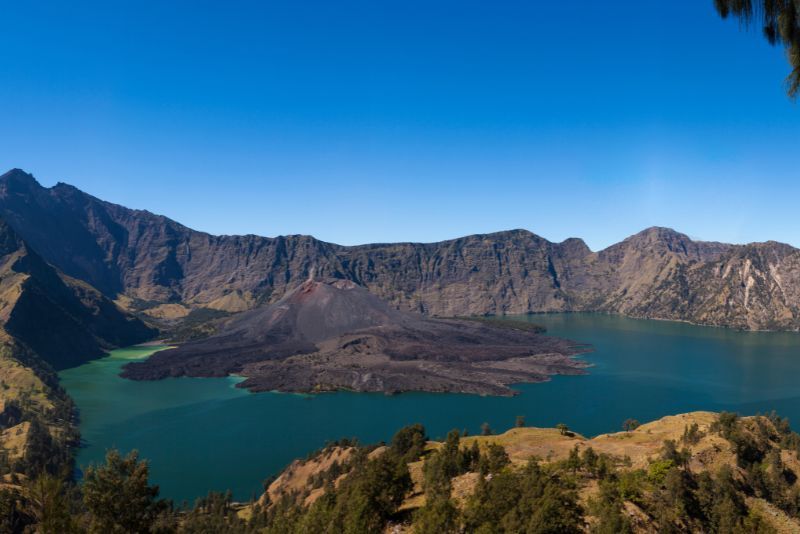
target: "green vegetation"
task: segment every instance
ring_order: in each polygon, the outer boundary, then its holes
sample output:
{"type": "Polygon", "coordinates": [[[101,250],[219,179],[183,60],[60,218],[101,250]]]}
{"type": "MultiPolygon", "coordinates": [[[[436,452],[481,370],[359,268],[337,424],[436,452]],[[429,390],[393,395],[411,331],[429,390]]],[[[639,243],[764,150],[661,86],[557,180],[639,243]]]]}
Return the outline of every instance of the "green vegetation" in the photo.
{"type": "Polygon", "coordinates": [[[583,511],[579,505],[575,483],[569,475],[559,468],[543,468],[536,460],[532,460],[524,469],[503,469],[492,476],[479,478],[474,494],[468,500],[463,512],[463,522],[468,532],[491,532],[506,533],[517,532],[562,533],[581,532],[583,511]]]}
{"type": "Polygon", "coordinates": [[[231,313],[225,311],[208,308],[198,308],[193,310],[174,327],[165,331],[171,342],[179,343],[207,337],[211,336],[217,332],[217,321],[222,319],[231,315],[231,313]]]}
{"type": "Polygon", "coordinates": [[[495,316],[458,316],[456,319],[490,324],[492,327],[513,330],[517,330],[538,333],[546,333],[546,329],[544,326],[524,321],[505,318],[499,318],[495,316]]]}
{"type": "Polygon", "coordinates": [[[624,431],[629,432],[633,431],[634,430],[640,426],[640,424],[638,420],[629,418],[624,421],[622,427],[624,431]]]}
{"type": "Polygon", "coordinates": [[[717,11],[724,18],[733,15],[749,26],[755,18],[760,20],[765,38],[773,45],[782,44],[787,50],[787,56],[793,70],[787,78],[786,82],[788,94],[794,99],[800,91],[800,4],[795,0],[714,0],[717,11]]]}
{"type": "MultiPolygon", "coordinates": [[[[800,518],[800,437],[777,415],[743,418],[724,412],[701,428],[694,421],[673,439],[664,439],[659,450],[633,461],[596,450],[588,444],[618,443],[621,438],[574,439],[534,428],[498,436],[468,437],[453,429],[440,445],[429,444],[425,429],[419,423],[399,430],[387,446],[362,446],[350,439],[331,443],[306,459],[317,462],[335,452],[342,461],[328,462],[323,469],[308,474],[302,485],[268,494],[248,505],[233,502],[230,493],[210,493],[190,507],[177,508],[159,497],[159,489],[148,482],[148,465],[134,452],[126,456],[110,450],[104,464],[87,468],[82,484],[76,484],[61,470],[40,467],[15,490],[0,491],[0,531],[56,533],[215,533],[306,534],[310,532],[373,533],[398,525],[416,533],[552,533],[589,532],[600,534],[643,532],[772,533],[775,527],[762,506],[771,506],[785,514],[789,521],[800,518]],[[512,462],[503,444],[527,432],[535,439],[554,439],[554,443],[571,444],[557,459],[519,458],[512,462]],[[721,462],[700,467],[692,451],[695,446],[715,451],[721,462]]],[[[650,433],[631,431],[621,443],[635,442],[650,433]]],[[[566,435],[566,424],[558,427],[566,435]]]]}
{"type": "Polygon", "coordinates": [[[158,487],[149,485],[148,478],[149,472],[147,463],[140,461],[135,451],[124,457],[112,450],[107,454],[105,466],[90,466],[86,471],[83,486],[83,499],[88,515],[89,532],[106,533],[117,532],[144,533],[162,530],[169,530],[169,518],[162,521],[163,525],[157,524],[162,514],[168,516],[170,505],[165,501],[157,499],[159,491],[158,487]]]}
{"type": "Polygon", "coordinates": [[[400,430],[387,449],[371,458],[366,448],[357,449],[346,477],[337,486],[330,482],[325,488],[324,494],[307,508],[295,496],[289,496],[254,514],[248,527],[267,534],[278,533],[336,532],[353,533],[379,532],[398,507],[412,487],[407,461],[417,459],[413,456],[420,449],[416,446],[424,436],[424,429],[420,425],[400,430]]]}
{"type": "Polygon", "coordinates": [[[36,524],[39,532],[70,532],[75,515],[75,487],[71,480],[74,468],[73,451],[80,439],[73,423],[74,405],[58,383],[57,375],[52,367],[26,348],[13,342],[0,345],[0,361],[4,367],[17,369],[16,379],[10,383],[5,383],[2,407],[0,411],[0,432],[4,432],[5,439],[0,441],[0,476],[5,484],[0,493],[0,532],[22,532],[28,525],[36,524]]]}

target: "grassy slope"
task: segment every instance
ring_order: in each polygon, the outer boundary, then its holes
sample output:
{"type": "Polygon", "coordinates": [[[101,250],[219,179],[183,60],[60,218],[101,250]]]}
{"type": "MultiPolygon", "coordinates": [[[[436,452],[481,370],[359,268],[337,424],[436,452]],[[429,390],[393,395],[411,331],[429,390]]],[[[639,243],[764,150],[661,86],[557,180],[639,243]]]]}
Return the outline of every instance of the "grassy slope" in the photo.
{"type": "MultiPolygon", "coordinates": [[[[667,417],[642,425],[633,431],[605,434],[589,439],[574,433],[562,434],[559,430],[546,428],[514,428],[500,435],[464,437],[461,441],[462,447],[471,447],[474,441],[484,450],[491,443],[502,445],[515,466],[521,466],[534,456],[546,463],[565,460],[574,446],[582,451],[590,446],[599,454],[604,453],[616,459],[623,470],[647,469],[650,463],[659,459],[665,440],[674,440],[679,443],[687,427],[697,423],[701,437],[695,444],[688,445],[690,452],[689,469],[696,473],[707,471],[714,473],[723,465],[730,466],[738,476],[743,477],[743,471],[737,466],[736,457],[729,442],[711,428],[719,416],[710,412],[695,412],[667,417]]],[[[311,479],[330,467],[331,459],[346,452],[338,449],[325,449],[317,456],[305,461],[296,461],[268,488],[272,502],[276,502],[282,494],[295,493],[303,494],[304,489],[308,490],[309,503],[319,496],[320,489],[311,489],[311,479]]],[[[745,496],[748,506],[758,511],[778,533],[800,532],[800,521],[788,515],[763,499],[745,496]]],[[[425,495],[422,483],[422,468],[424,460],[408,464],[415,488],[397,511],[412,511],[424,505],[425,495]]],[[[471,494],[480,475],[476,473],[467,473],[452,479],[452,498],[461,506],[471,494]]],[[[626,502],[626,509],[638,532],[648,532],[651,525],[647,516],[634,503],[626,502]]],[[[578,480],[581,502],[585,504],[598,493],[597,481],[587,478],[578,480]]],[[[782,450],[781,456],[786,467],[795,473],[800,474],[800,463],[796,451],[782,450]]],[[[756,417],[741,418],[745,428],[754,428],[756,417]]],[[[392,532],[410,532],[408,525],[392,525],[392,532]]],[[[437,450],[442,444],[438,442],[428,442],[428,451],[437,450]]],[[[241,513],[245,516],[250,513],[246,507],[241,513]]],[[[587,515],[587,521],[592,522],[592,517],[587,515]]]]}

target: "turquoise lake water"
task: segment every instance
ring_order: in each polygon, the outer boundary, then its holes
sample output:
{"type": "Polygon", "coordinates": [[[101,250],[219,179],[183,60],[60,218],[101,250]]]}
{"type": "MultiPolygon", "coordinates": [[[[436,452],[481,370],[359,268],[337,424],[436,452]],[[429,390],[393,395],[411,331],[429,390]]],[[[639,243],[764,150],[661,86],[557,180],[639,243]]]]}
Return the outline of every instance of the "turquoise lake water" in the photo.
{"type": "Polygon", "coordinates": [[[732,410],[747,414],[774,410],[800,423],[800,334],[739,332],[670,322],[637,320],[598,314],[531,315],[522,319],[547,326],[548,333],[591,344],[596,350],[582,357],[593,365],[586,376],[558,376],[548,383],[518,385],[520,395],[510,398],[467,395],[407,393],[390,397],[381,394],[331,393],[314,396],[271,393],[252,394],[235,387],[238,379],[179,378],[152,382],[132,382],[116,376],[125,361],[150,354],[155,348],[137,347],[115,351],[108,357],[61,373],[62,383],[81,411],[81,434],[86,444],[77,457],[80,465],[101,461],[108,447],[124,450],[138,449],[151,463],[151,480],[161,486],[162,497],[190,501],[210,490],[232,489],[236,499],[247,500],[262,490],[261,481],[293,460],[339,437],[358,437],[364,444],[389,439],[397,428],[421,421],[432,437],[442,437],[453,427],[477,433],[483,421],[499,432],[513,426],[516,415],[524,415],[530,426],[553,426],[561,421],[586,436],[620,429],[622,421],[630,417],[645,421],[669,414],[697,410],[732,410]]]}

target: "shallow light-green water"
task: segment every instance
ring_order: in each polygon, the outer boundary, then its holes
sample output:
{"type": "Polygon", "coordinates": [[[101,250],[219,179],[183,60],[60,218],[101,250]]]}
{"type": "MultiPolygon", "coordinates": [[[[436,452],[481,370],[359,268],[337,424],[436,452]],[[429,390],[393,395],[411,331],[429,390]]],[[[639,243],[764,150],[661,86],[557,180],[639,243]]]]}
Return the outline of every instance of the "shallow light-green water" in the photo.
{"type": "Polygon", "coordinates": [[[136,449],[151,462],[151,479],[162,487],[162,495],[177,500],[192,500],[210,490],[232,489],[236,498],[243,501],[260,492],[262,480],[331,439],[354,436],[367,443],[390,439],[394,431],[406,424],[423,422],[432,437],[440,437],[454,427],[476,433],[484,421],[500,432],[512,426],[517,415],[524,415],[531,426],[552,426],[563,421],[576,431],[589,435],[620,429],[621,422],[630,416],[644,421],[670,414],[694,410],[734,410],[746,414],[773,410],[800,422],[800,333],[748,333],[669,322],[636,320],[599,314],[554,314],[521,318],[547,326],[549,333],[593,345],[595,351],[583,357],[593,365],[586,376],[558,376],[548,383],[518,385],[519,395],[513,398],[447,394],[408,393],[394,396],[378,394],[337,393],[314,396],[270,393],[252,394],[235,387],[238,378],[206,379],[183,378],[149,382],[135,382],[118,378],[120,368],[128,359],[145,357],[157,348],[137,347],[114,351],[110,356],[61,373],[62,383],[81,410],[81,432],[86,444],[77,458],[80,465],[102,460],[106,448],[136,449]]]}

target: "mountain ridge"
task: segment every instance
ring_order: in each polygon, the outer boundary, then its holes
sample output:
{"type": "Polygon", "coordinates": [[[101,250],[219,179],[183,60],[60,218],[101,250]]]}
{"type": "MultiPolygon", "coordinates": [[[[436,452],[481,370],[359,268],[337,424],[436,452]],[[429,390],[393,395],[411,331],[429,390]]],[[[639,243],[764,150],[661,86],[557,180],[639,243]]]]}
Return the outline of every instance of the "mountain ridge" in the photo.
{"type": "Polygon", "coordinates": [[[60,274],[27,245],[4,221],[0,218],[0,333],[20,342],[57,370],[76,365],[101,356],[111,347],[128,345],[143,341],[155,335],[154,331],[116,307],[112,302],[86,283],[60,274]]]}
{"type": "Polygon", "coordinates": [[[524,229],[466,236],[434,243],[379,243],[344,247],[303,235],[264,237],[253,235],[216,236],[193,230],[166,217],[105,202],[66,184],[45,188],[23,171],[14,170],[0,177],[0,214],[49,262],[68,275],[85,281],[112,298],[125,297],[135,309],[146,310],[165,303],[178,303],[194,309],[205,307],[238,312],[276,301],[308,278],[309,274],[351,280],[400,309],[445,316],[577,311],[596,311],[756,330],[800,330],[800,310],[796,296],[800,294],[800,249],[774,242],[739,245],[693,240],[684,234],[664,227],[650,227],[600,251],[593,251],[578,237],[555,243],[524,229]]]}

